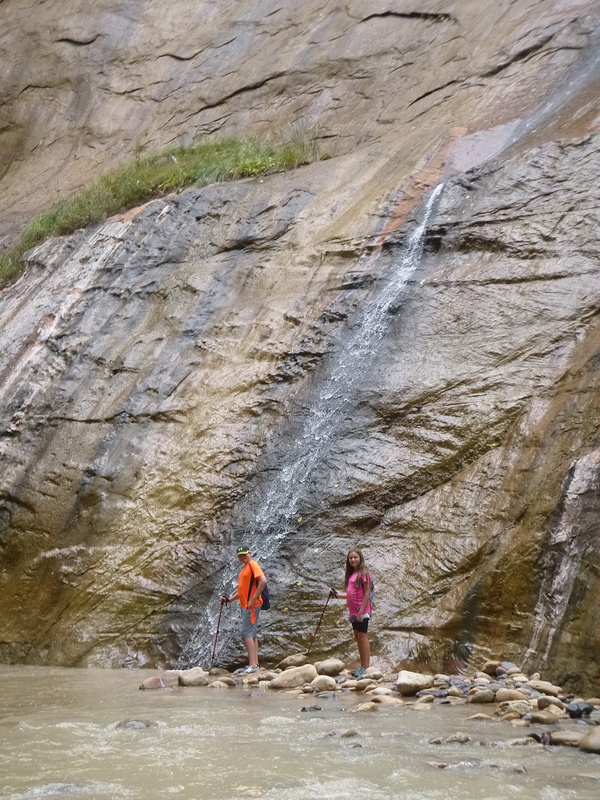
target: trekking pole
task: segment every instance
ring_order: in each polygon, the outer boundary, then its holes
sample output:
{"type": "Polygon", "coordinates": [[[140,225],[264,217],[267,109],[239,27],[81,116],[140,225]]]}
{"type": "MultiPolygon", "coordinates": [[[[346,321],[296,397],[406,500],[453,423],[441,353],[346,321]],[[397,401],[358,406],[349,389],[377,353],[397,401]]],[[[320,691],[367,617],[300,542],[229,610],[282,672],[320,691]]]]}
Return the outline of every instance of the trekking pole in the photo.
{"type": "Polygon", "coordinates": [[[306,654],[307,658],[308,657],[318,631],[322,620],[330,599],[331,599],[331,591],[328,595],[327,601],[324,607],[320,618],[318,623],[314,634],[306,654]]]}
{"type": "Polygon", "coordinates": [[[219,633],[221,616],[223,608],[225,602],[223,599],[221,600],[220,611],[218,621],[217,629],[215,637],[214,644],[209,670],[212,668],[215,653],[216,649],[218,635],[219,633]]]}

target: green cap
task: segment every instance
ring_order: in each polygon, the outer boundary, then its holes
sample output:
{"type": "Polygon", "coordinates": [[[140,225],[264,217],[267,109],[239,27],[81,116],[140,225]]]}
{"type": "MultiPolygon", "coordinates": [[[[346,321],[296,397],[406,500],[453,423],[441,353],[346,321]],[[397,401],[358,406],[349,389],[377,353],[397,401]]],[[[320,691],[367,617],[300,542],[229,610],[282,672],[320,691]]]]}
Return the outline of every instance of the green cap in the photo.
{"type": "Polygon", "coordinates": [[[246,547],[241,546],[237,548],[237,556],[241,555],[245,555],[251,552],[247,547],[246,547]]]}

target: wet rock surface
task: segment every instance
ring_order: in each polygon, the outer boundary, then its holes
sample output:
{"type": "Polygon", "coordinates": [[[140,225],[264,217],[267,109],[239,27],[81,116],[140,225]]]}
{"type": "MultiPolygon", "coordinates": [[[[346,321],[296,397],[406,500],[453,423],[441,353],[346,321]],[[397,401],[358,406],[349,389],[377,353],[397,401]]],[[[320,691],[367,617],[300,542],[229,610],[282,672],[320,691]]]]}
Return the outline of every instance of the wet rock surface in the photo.
{"type": "MultiPolygon", "coordinates": [[[[426,237],[424,258],[389,315],[379,347],[338,421],[336,435],[303,483],[302,501],[277,532],[277,548],[263,529],[251,545],[264,552],[275,603],[261,618],[262,651],[271,663],[309,643],[329,585],[340,577],[346,550],[362,545],[377,584],[372,646],[390,664],[449,670],[484,653],[502,652],[519,663],[483,668],[491,676],[540,667],[553,682],[577,673],[582,691],[598,682],[598,314],[598,200],[594,175],[600,174],[597,103],[576,87],[507,150],[506,128],[562,84],[593,37],[596,10],[586,2],[567,15],[559,2],[498,3],[485,21],[465,2],[451,2],[443,19],[331,5],[309,2],[290,26],[289,11],[265,4],[239,24],[241,5],[212,14],[210,4],[177,2],[172,27],[150,25],[156,6],[148,1],[131,17],[91,13],[75,2],[60,13],[32,1],[6,4],[0,50],[7,52],[17,33],[24,44],[5,81],[0,135],[3,236],[12,237],[25,217],[58,191],[72,188],[139,147],[189,139],[201,132],[268,131],[299,119],[318,125],[335,158],[286,174],[184,192],[35,250],[25,276],[0,295],[0,587],[0,659],[55,664],[174,665],[188,643],[215,632],[205,607],[235,571],[234,546],[250,528],[293,443],[301,441],[314,399],[334,353],[344,348],[361,307],[397,262],[417,221],[412,216],[426,191],[445,175],[447,182],[426,237]],[[202,26],[183,23],[192,14],[204,19],[202,26]]],[[[331,604],[315,645],[315,655],[349,657],[353,647],[340,604],[331,604]]],[[[224,616],[220,656],[233,662],[239,654],[234,616],[224,616]]]]}

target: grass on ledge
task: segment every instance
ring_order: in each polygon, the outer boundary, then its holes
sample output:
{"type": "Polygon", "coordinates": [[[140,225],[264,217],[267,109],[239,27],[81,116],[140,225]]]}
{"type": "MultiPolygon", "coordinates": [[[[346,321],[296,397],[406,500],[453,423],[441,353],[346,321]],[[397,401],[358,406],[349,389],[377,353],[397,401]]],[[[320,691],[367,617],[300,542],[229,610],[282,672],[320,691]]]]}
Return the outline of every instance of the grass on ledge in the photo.
{"type": "Polygon", "coordinates": [[[218,141],[201,141],[188,147],[176,147],[138,158],[133,161],[106,173],[71,196],[57,202],[46,212],[35,217],[26,225],[16,246],[10,251],[0,251],[0,288],[15,279],[23,269],[22,257],[25,252],[53,236],[63,235],[99,222],[150,200],[193,185],[204,186],[212,183],[292,169],[320,158],[316,141],[312,138],[299,136],[285,143],[272,145],[250,140],[225,139],[218,141]]]}

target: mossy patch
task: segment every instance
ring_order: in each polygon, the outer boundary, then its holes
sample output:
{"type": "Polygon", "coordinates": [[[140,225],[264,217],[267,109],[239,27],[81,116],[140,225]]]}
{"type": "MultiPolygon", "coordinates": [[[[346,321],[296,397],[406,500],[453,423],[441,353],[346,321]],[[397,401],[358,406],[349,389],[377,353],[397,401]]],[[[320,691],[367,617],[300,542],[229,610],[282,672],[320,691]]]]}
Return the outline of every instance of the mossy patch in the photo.
{"type": "Polygon", "coordinates": [[[194,185],[203,186],[213,183],[293,169],[321,158],[315,138],[302,134],[280,144],[269,144],[252,140],[224,139],[216,141],[202,140],[188,147],[175,147],[138,158],[104,174],[74,194],[57,202],[47,211],[37,216],[26,225],[16,246],[10,251],[0,252],[0,287],[8,284],[18,276],[23,269],[22,256],[27,251],[53,236],[63,235],[99,222],[150,200],[194,185]]]}

